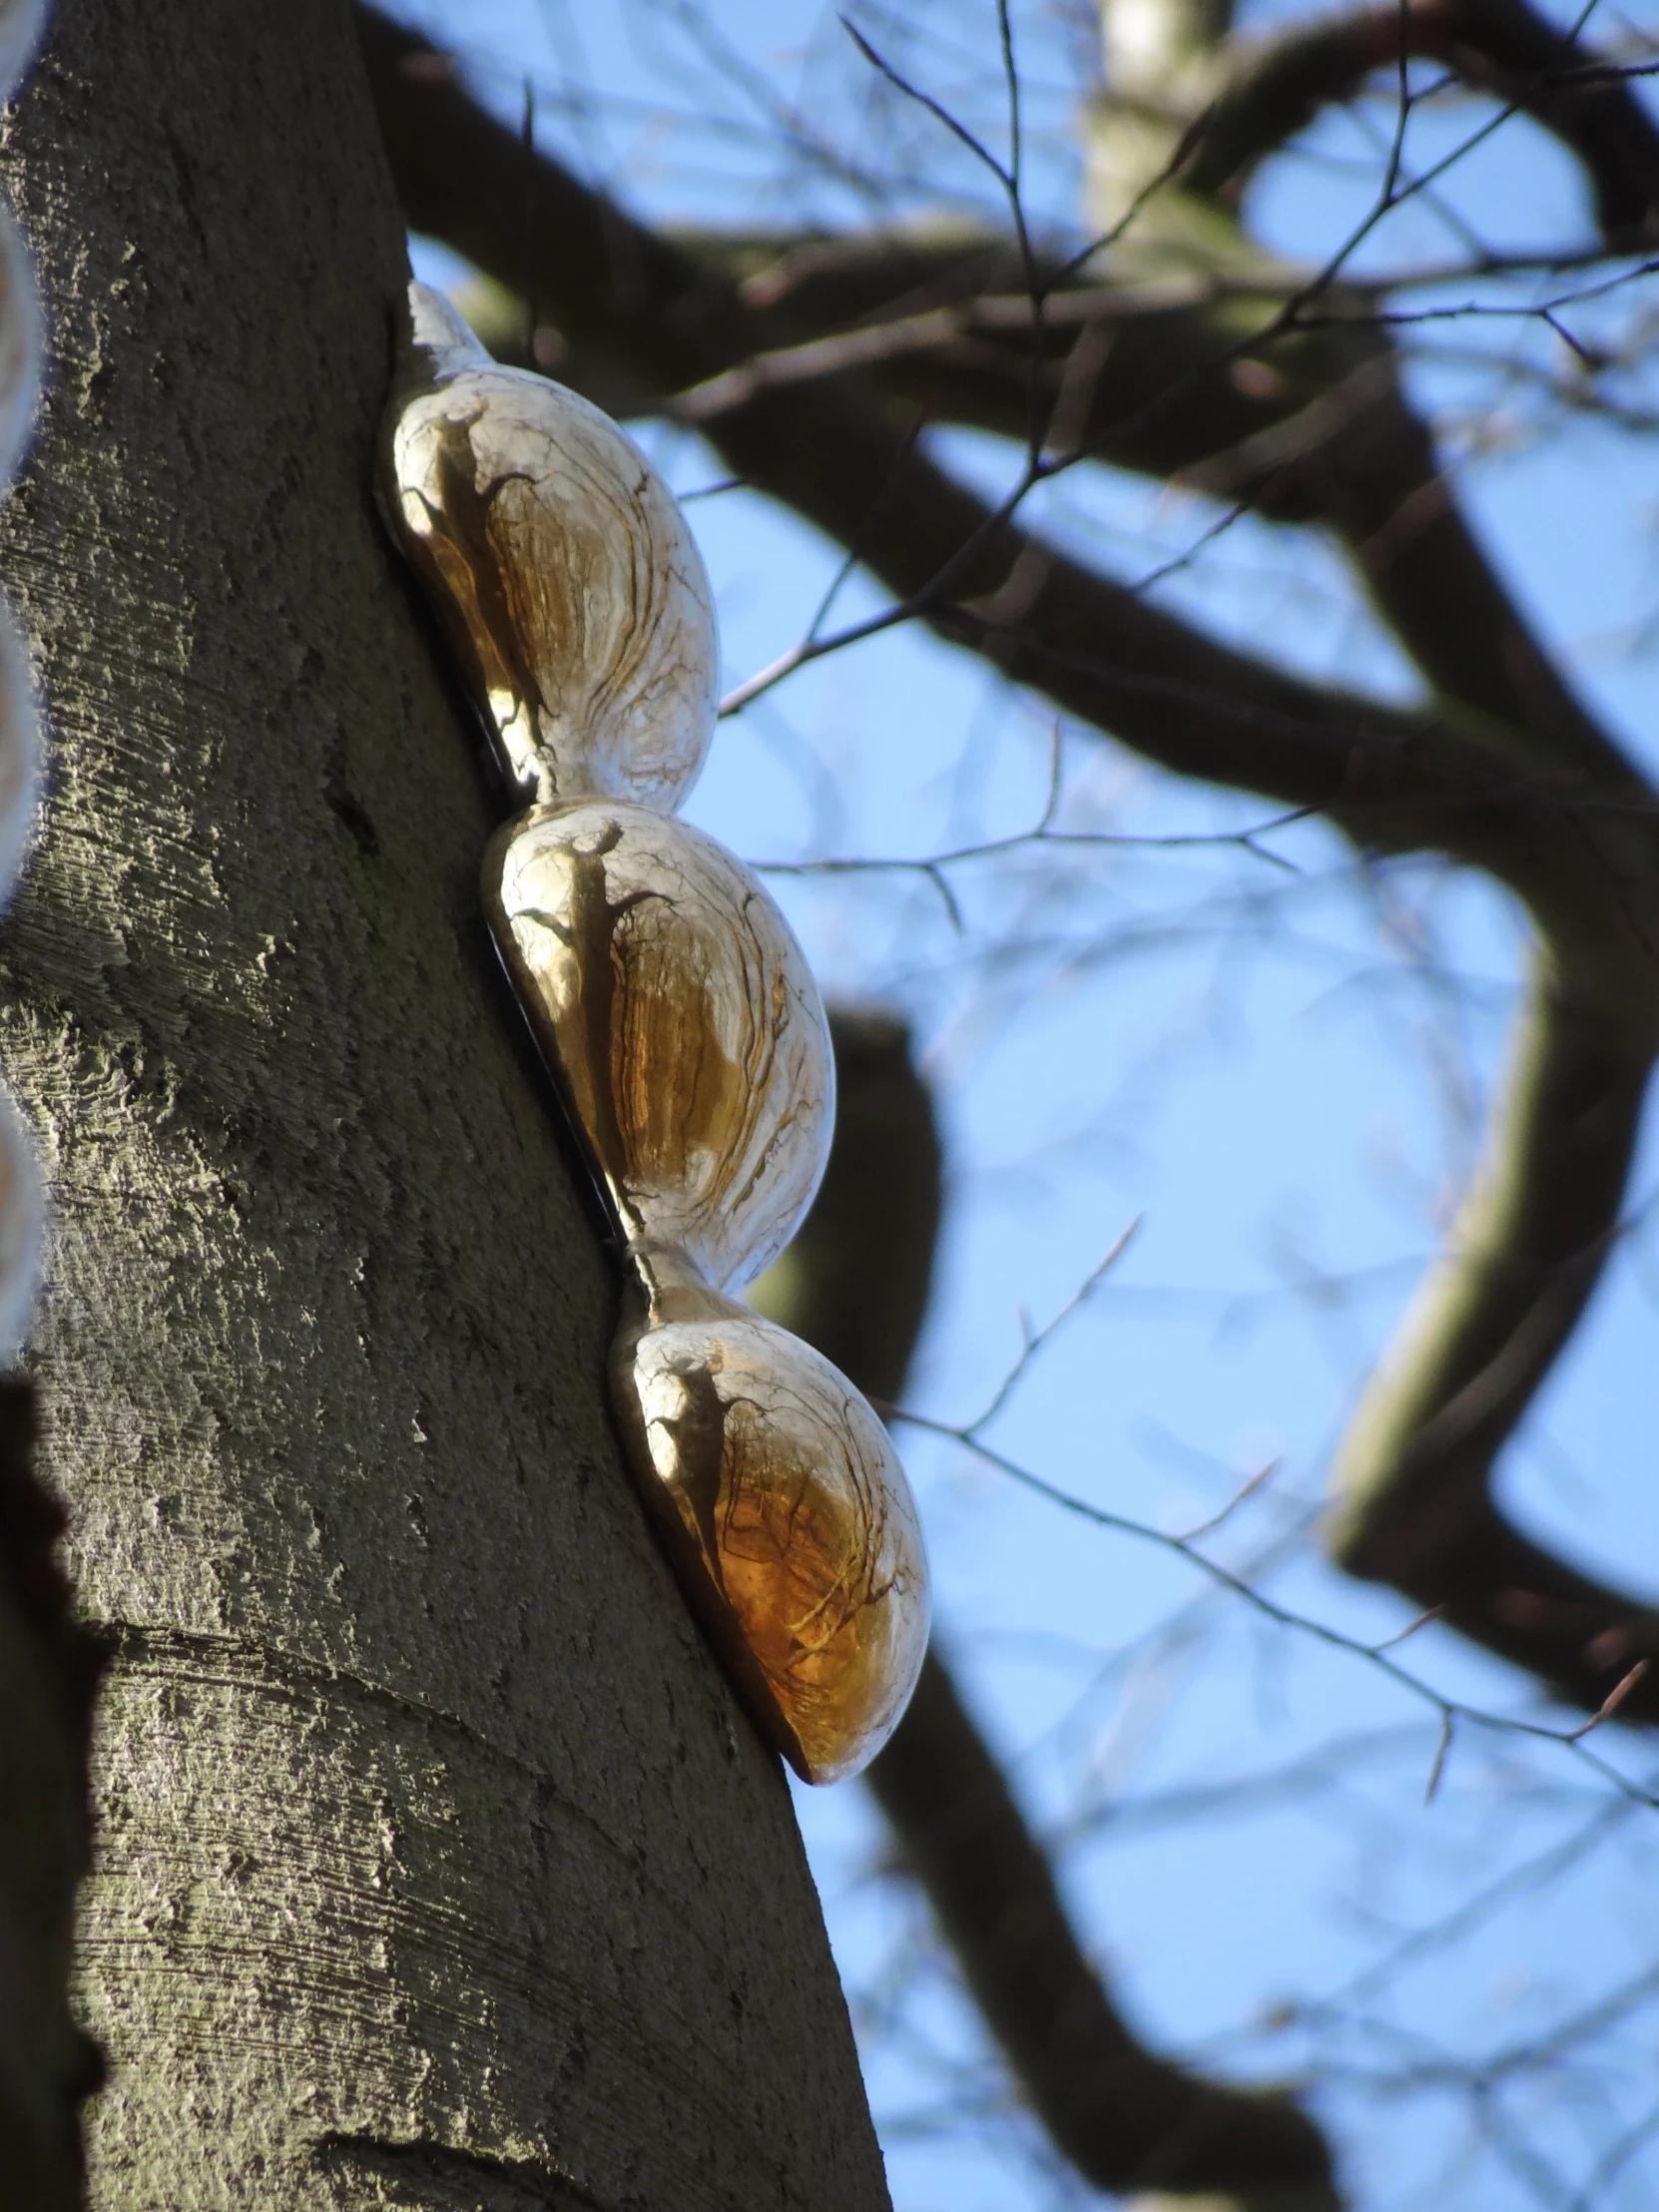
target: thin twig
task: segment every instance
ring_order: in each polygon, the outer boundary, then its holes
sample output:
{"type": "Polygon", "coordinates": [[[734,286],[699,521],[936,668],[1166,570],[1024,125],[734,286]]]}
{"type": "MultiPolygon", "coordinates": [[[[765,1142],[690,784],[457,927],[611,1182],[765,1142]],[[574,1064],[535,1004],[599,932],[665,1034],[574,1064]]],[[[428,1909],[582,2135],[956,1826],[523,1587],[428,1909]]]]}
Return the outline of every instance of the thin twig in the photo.
{"type": "Polygon", "coordinates": [[[1060,1331],[1080,1312],[1126,1252],[1142,1224],[1143,1217],[1137,1217],[1128,1224],[1084,1281],[1048,1323],[1034,1334],[1026,1325],[1022,1350],[982,1412],[962,1431],[967,1438],[975,1438],[1006,1405],[1035,1360],[1060,1331]]]}
{"type": "Polygon", "coordinates": [[[1184,1538],[1076,1495],[985,1443],[975,1430],[896,1405],[889,1410],[891,1419],[957,1444],[987,1465],[1064,1510],[1097,1526],[1172,1553],[1235,1595],[1263,1617],[1371,1665],[1411,1696],[1433,1707],[1444,1719],[1556,1747],[1566,1751],[1618,1793],[1643,1806],[1659,1812],[1659,1792],[1637,1782],[1589,1748],[1581,1728],[1566,1729],[1495,1712],[1447,1696],[1372,1644],[1279,1602],[1184,1538]]]}

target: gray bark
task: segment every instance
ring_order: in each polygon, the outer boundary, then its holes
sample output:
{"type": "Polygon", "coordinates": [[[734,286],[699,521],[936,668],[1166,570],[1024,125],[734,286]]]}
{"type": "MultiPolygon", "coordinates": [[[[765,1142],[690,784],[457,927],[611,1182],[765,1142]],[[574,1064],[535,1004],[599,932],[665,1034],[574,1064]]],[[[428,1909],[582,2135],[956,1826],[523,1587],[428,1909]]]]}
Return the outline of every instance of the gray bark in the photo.
{"type": "Polygon", "coordinates": [[[650,1535],[601,1405],[615,1286],[567,1149],[481,932],[475,869],[494,815],[473,743],[371,512],[368,469],[404,250],[343,8],[327,0],[255,10],[230,0],[61,0],[46,56],[6,124],[0,168],[38,259],[53,340],[39,445],[0,524],[0,581],[22,618],[50,713],[51,800],[24,892],[0,931],[0,1063],[37,1131],[55,1227],[36,1352],[48,1474],[68,1497],[82,1603],[117,1639],[99,1724],[97,1863],[85,1902],[84,2006],[113,2070],[89,2117],[93,2204],[165,2212],[228,2206],[853,2208],[886,2202],[849,2034],[784,1784],[716,1673],[650,1535]]]}

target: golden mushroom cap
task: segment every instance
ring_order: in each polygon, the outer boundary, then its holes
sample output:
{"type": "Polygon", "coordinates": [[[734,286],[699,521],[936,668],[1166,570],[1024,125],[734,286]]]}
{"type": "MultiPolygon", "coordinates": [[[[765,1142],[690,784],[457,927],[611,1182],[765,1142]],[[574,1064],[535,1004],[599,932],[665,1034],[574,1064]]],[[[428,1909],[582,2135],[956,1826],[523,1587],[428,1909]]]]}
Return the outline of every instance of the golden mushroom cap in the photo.
{"type": "Polygon", "coordinates": [[[524,815],[497,834],[486,855],[482,882],[486,913],[507,968],[626,1240],[679,1247],[706,1281],[723,1290],[758,1275],[781,1252],[803,1220],[823,1176],[833,1120],[833,1063],[822,1001],[805,955],[775,903],[753,872],[702,830],[629,802],[596,800],[524,815]]]}
{"type": "Polygon", "coordinates": [[[600,793],[672,810],[685,797],[706,758],[718,704],[719,644],[712,594],[701,555],[673,496],[632,440],[602,410],[548,378],[494,364],[459,314],[430,286],[410,285],[411,333],[379,440],[379,494],[394,535],[431,596],[496,745],[508,783],[523,798],[567,800],[600,793]]]}
{"type": "Polygon", "coordinates": [[[923,1661],[930,1619],[929,1575],[922,1531],[906,1477],[884,1427],[852,1384],[817,1352],[775,1325],[725,1300],[682,1290],[663,1299],[643,1327],[622,1332],[613,1364],[613,1394],[649,1498],[685,1587],[741,1695],[764,1731],[807,1782],[826,1783],[855,1775],[879,1750],[903,1713],[923,1661]]]}

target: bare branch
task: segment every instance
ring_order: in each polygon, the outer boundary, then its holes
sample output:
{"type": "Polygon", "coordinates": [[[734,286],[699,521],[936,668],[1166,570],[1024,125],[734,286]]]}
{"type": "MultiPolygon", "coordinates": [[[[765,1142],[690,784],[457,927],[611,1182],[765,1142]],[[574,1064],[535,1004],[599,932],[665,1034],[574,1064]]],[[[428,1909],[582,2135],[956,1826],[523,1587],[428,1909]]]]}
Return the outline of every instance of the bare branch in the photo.
{"type": "Polygon", "coordinates": [[[928,1661],[908,1715],[869,1778],[958,1957],[967,1982],[1055,2143],[1096,2188],[1226,2196],[1229,2205],[1294,2205],[1304,2212],[1337,2203],[1328,2151],[1310,2120],[1289,2099],[1222,2088],[1157,2059],[1136,2040],[1077,1943],[1044,1857],[935,1654],[928,1661]]]}
{"type": "Polygon", "coordinates": [[[1387,1643],[1369,1643],[1318,1617],[1281,1602],[1249,1576],[1205,1552],[1194,1540],[1101,1504],[1008,1457],[958,1425],[900,1407],[894,1417],[905,1426],[952,1441],[986,1466],[1082,1521],[1178,1557],[1217,1588],[1229,1592],[1264,1619],[1372,1667],[1402,1691],[1450,1722],[1559,1748],[1629,1802],[1659,1811],[1659,1790],[1633,1778],[1587,1745],[1585,1729],[1559,1727],[1449,1697],[1391,1656],[1387,1643]]]}
{"type": "Polygon", "coordinates": [[[1618,69],[1587,53],[1574,38],[1520,0],[1390,0],[1377,7],[1299,22],[1267,37],[1234,40],[1220,58],[1220,83],[1182,174],[1187,189],[1217,195],[1234,186],[1250,168],[1307,125],[1321,108],[1353,99],[1371,75],[1397,66],[1400,55],[1437,59],[1466,83],[1546,126],[1580,159],[1594,190],[1600,231],[1609,247],[1628,248],[1659,237],[1659,132],[1618,69]]]}
{"type": "MultiPolygon", "coordinates": [[[[1228,2209],[1335,2212],[1330,2152],[1312,2122],[1287,2099],[1218,2087],[1155,2057],[1124,2022],[1072,1930],[1046,1860],[935,1650],[903,1721],[868,1776],[988,2023],[1056,2146],[1096,2188],[1224,2194],[1228,2209]]],[[[904,1029],[886,1016],[833,1014],[839,1108],[825,1185],[795,1246],[758,1290],[758,1304],[817,1345],[877,1400],[897,1397],[924,1312],[940,1198],[940,1154],[927,1093],[910,1066],[904,1029]]]]}
{"type": "MultiPolygon", "coordinates": [[[[1500,1521],[1485,1490],[1492,1461],[1574,1323],[1616,1233],[1631,1132],[1659,1034],[1659,797],[1587,715],[1529,635],[1464,526],[1373,331],[1292,332],[1282,285],[1263,318],[1231,321],[1219,352],[1213,305],[1124,321],[1184,350],[1179,364],[1148,354],[1099,404],[1128,408],[1090,449],[1191,473],[1275,513],[1324,514],[1347,539],[1376,598],[1440,695],[1438,712],[1402,713],[1229,651],[1047,546],[949,480],[915,445],[913,424],[866,368],[786,390],[761,386],[708,425],[733,472],[789,504],[857,554],[894,596],[885,614],[789,655],[791,667],[895,621],[918,619],[1174,772],[1252,790],[1289,809],[1322,811],[1366,851],[1436,849],[1485,869],[1528,904],[1542,948],[1508,1111],[1481,1191],[1559,1193],[1544,1208],[1476,1200],[1344,1451],[1341,1556],[1358,1572],[1381,1575],[1592,1712],[1655,1636],[1651,1614],[1541,1556],[1500,1521]],[[1337,343],[1336,353],[1286,355],[1306,381],[1278,402],[1274,428],[1237,435],[1231,366],[1268,327],[1286,344],[1337,343]],[[1130,403],[1133,379],[1158,366],[1158,387],[1130,403]]],[[[541,276],[563,328],[668,391],[758,358],[790,333],[689,255],[623,219],[545,158],[537,165],[537,236],[559,239],[558,262],[541,276]]],[[[373,85],[409,213],[505,282],[525,288],[521,149],[452,84],[407,66],[429,48],[359,10],[373,85]]],[[[1644,1683],[1623,1710],[1645,1718],[1659,1697],[1644,1683]]]]}
{"type": "MultiPolygon", "coordinates": [[[[1615,1237],[1647,1079],[1646,1052],[1621,1043],[1601,1007],[1575,1005],[1552,978],[1537,981],[1485,1166],[1451,1231],[1447,1254],[1427,1279],[1399,1332],[1398,1349],[1371,1384],[1350,1426],[1333,1476],[1340,1501],[1332,1548],[1349,1571],[1392,1584],[1463,1632],[1537,1674],[1571,1702],[1595,1713],[1637,1660],[1659,1653],[1659,1613],[1568,1569],[1508,1526],[1489,1496],[1490,1465],[1581,1313],[1615,1237]]],[[[1627,1719],[1659,1720],[1659,1694],[1651,1678],[1631,1685],[1622,1708],[1627,1719]]]]}
{"type": "Polygon", "coordinates": [[[1141,1223],[1139,1216],[1122,1231],[1099,1262],[1050,1321],[1035,1331],[1027,1328],[1018,1358],[998,1384],[981,1411],[965,1424],[965,1434],[976,1437],[985,1430],[1014,1395],[1043,1350],[1087,1304],[1092,1295],[1114,1269],[1138,1233],[1141,1223]]]}

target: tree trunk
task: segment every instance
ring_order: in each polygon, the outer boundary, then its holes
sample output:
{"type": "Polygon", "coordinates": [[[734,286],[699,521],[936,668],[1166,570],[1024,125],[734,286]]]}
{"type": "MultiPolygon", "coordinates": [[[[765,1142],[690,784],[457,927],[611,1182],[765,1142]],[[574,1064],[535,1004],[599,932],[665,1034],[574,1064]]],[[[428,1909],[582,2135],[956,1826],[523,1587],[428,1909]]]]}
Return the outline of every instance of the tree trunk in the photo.
{"type": "Polygon", "coordinates": [[[45,56],[4,130],[3,173],[37,257],[52,343],[38,449],[0,521],[0,581],[24,624],[50,716],[50,803],[25,888],[0,932],[0,1064],[36,1130],[55,1223],[37,1350],[46,1471],[69,1499],[82,1604],[116,1636],[100,1721],[98,1863],[85,1900],[85,2008],[113,2071],[91,2114],[92,2199],[98,2207],[444,2207],[857,2208],[886,2202],[846,2021],[780,1770],[740,1718],[656,1550],[601,1406],[614,1284],[548,1096],[486,945],[474,886],[493,813],[474,743],[371,512],[370,457],[405,256],[343,7],[329,0],[254,9],[230,0],[61,0],[45,56]]]}

